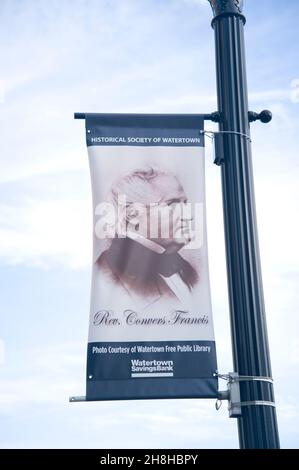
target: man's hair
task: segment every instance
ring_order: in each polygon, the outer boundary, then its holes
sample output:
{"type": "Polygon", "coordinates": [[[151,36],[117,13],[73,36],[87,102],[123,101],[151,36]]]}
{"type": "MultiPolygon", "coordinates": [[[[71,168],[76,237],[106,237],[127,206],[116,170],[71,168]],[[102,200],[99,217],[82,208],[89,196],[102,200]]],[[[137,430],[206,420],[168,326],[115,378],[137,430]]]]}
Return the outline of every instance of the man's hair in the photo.
{"type": "Polygon", "coordinates": [[[120,177],[111,185],[110,196],[114,205],[117,205],[119,196],[122,195],[126,196],[127,205],[138,202],[138,203],[147,204],[151,202],[159,202],[159,192],[160,188],[155,184],[155,179],[160,176],[170,176],[177,177],[169,171],[147,165],[146,167],[137,169],[120,177]]]}

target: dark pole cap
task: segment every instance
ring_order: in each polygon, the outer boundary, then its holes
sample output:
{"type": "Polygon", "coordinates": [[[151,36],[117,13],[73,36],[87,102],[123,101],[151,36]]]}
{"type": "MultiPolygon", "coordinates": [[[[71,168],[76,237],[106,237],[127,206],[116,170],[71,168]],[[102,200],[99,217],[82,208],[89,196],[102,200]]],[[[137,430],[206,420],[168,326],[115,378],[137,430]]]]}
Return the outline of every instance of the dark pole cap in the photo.
{"type": "Polygon", "coordinates": [[[217,18],[215,17],[236,15],[242,17],[242,18],[245,24],[245,18],[242,13],[243,7],[243,0],[208,0],[210,3],[213,11],[214,17],[213,21],[217,18]]]}
{"type": "Polygon", "coordinates": [[[267,110],[263,110],[259,115],[260,116],[259,118],[262,123],[267,123],[271,121],[272,119],[272,115],[271,111],[267,110]]]}
{"type": "Polygon", "coordinates": [[[264,110],[259,113],[258,113],[251,111],[248,112],[249,122],[253,122],[257,120],[259,120],[263,123],[269,123],[272,119],[272,112],[269,110],[264,110]]]}

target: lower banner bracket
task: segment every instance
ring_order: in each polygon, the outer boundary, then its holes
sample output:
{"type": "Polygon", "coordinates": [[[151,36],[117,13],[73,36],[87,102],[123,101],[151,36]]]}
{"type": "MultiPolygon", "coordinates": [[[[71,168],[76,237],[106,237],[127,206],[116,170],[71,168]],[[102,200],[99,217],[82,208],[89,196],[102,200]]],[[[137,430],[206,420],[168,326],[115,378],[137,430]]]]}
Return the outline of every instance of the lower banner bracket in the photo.
{"type": "Polygon", "coordinates": [[[228,402],[229,418],[237,418],[242,416],[242,407],[247,406],[269,406],[276,407],[275,402],[264,400],[241,401],[240,392],[240,388],[239,383],[245,381],[250,381],[267,382],[273,384],[273,379],[269,377],[257,376],[239,376],[239,374],[235,372],[231,372],[225,375],[221,374],[217,374],[219,378],[221,378],[227,381],[227,390],[222,391],[218,391],[218,397],[215,406],[218,411],[222,405],[220,404],[223,400],[227,400],[228,402]]]}
{"type": "Polygon", "coordinates": [[[86,401],[86,396],[73,396],[69,397],[69,402],[82,402],[86,401]]]}

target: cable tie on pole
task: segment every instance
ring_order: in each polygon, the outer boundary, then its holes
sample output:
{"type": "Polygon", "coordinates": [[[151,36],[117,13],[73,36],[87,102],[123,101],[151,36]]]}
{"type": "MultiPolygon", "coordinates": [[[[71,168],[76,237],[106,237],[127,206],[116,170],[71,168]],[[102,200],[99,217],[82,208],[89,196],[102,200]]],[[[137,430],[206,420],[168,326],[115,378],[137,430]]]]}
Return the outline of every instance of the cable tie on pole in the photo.
{"type": "Polygon", "coordinates": [[[211,139],[212,139],[213,141],[214,137],[215,132],[213,131],[200,130],[200,134],[204,134],[205,135],[211,139]]]}
{"type": "Polygon", "coordinates": [[[213,131],[201,130],[200,133],[207,136],[208,137],[213,140],[214,146],[214,163],[219,166],[223,164],[225,161],[225,153],[224,136],[227,135],[237,135],[243,137],[244,137],[250,142],[252,141],[251,140],[250,136],[244,133],[236,131],[213,131]]]}
{"type": "Polygon", "coordinates": [[[200,133],[203,134],[212,139],[215,138],[215,135],[222,134],[227,134],[238,135],[242,136],[246,138],[251,142],[252,142],[251,137],[247,134],[241,132],[235,131],[213,131],[201,130],[200,133]],[[212,135],[209,135],[210,134],[212,135]]]}
{"type": "Polygon", "coordinates": [[[221,408],[222,404],[222,400],[218,398],[215,403],[215,407],[217,411],[221,408]]]}
{"type": "Polygon", "coordinates": [[[261,376],[236,376],[238,377],[234,377],[230,378],[230,381],[238,382],[245,381],[254,381],[267,382],[273,384],[274,381],[273,378],[269,377],[261,376]]]}
{"type": "Polygon", "coordinates": [[[261,376],[257,376],[237,375],[236,374],[232,375],[232,373],[224,374],[222,374],[218,372],[217,371],[214,375],[219,378],[230,382],[253,381],[259,381],[263,382],[274,383],[274,381],[272,377],[261,376]]]}
{"type": "Polygon", "coordinates": [[[270,406],[275,408],[276,406],[275,402],[271,401],[261,400],[254,400],[252,401],[248,401],[236,402],[232,404],[229,404],[229,410],[230,410],[234,407],[254,406],[270,406]]]}
{"type": "Polygon", "coordinates": [[[216,376],[221,379],[228,381],[229,379],[229,374],[222,374],[217,372],[216,374],[215,372],[215,376],[216,376]]]}

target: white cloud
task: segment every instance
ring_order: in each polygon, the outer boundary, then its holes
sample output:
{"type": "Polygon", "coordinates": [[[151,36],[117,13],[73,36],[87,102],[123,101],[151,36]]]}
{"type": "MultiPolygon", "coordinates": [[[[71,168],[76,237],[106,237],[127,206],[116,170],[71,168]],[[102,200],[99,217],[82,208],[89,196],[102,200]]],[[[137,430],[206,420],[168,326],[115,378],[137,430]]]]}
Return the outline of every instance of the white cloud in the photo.
{"type": "Polygon", "coordinates": [[[281,101],[290,100],[290,92],[289,88],[286,87],[285,89],[269,89],[261,90],[254,92],[253,91],[249,92],[249,101],[252,102],[259,103],[257,102],[267,103],[275,101],[281,101]]]}
{"type": "Polygon", "coordinates": [[[189,5],[193,5],[204,6],[209,6],[209,4],[208,0],[183,0],[183,2],[189,5]]]}
{"type": "Polygon", "coordinates": [[[28,349],[23,353],[16,348],[8,356],[6,360],[1,366],[0,393],[0,410],[1,414],[10,414],[17,410],[25,412],[33,406],[61,406],[68,402],[68,397],[74,393],[80,393],[83,389],[83,382],[79,374],[76,374],[76,370],[80,371],[84,376],[85,350],[84,343],[73,342],[62,345],[51,345],[43,348],[39,347],[28,349]],[[18,361],[19,353],[22,357],[23,365],[21,371],[18,367],[18,361]]]}
{"type": "Polygon", "coordinates": [[[299,364],[299,340],[295,340],[290,346],[290,363],[295,366],[298,366],[299,364]]]}
{"type": "Polygon", "coordinates": [[[3,363],[4,365],[5,359],[5,344],[4,340],[0,339],[0,367],[3,363]]]}
{"type": "Polygon", "coordinates": [[[27,199],[17,205],[0,205],[0,255],[5,262],[12,264],[22,264],[46,268],[50,266],[67,266],[74,269],[88,266],[91,261],[92,223],[92,212],[88,198],[83,195],[73,199],[67,195],[65,199],[47,200],[41,200],[27,199]]]}
{"type": "Polygon", "coordinates": [[[290,98],[293,103],[299,103],[299,79],[297,78],[292,80],[290,85],[291,87],[291,89],[290,98]]]}
{"type": "Polygon", "coordinates": [[[0,79],[0,104],[4,102],[5,98],[5,85],[4,80],[0,79]]]}

